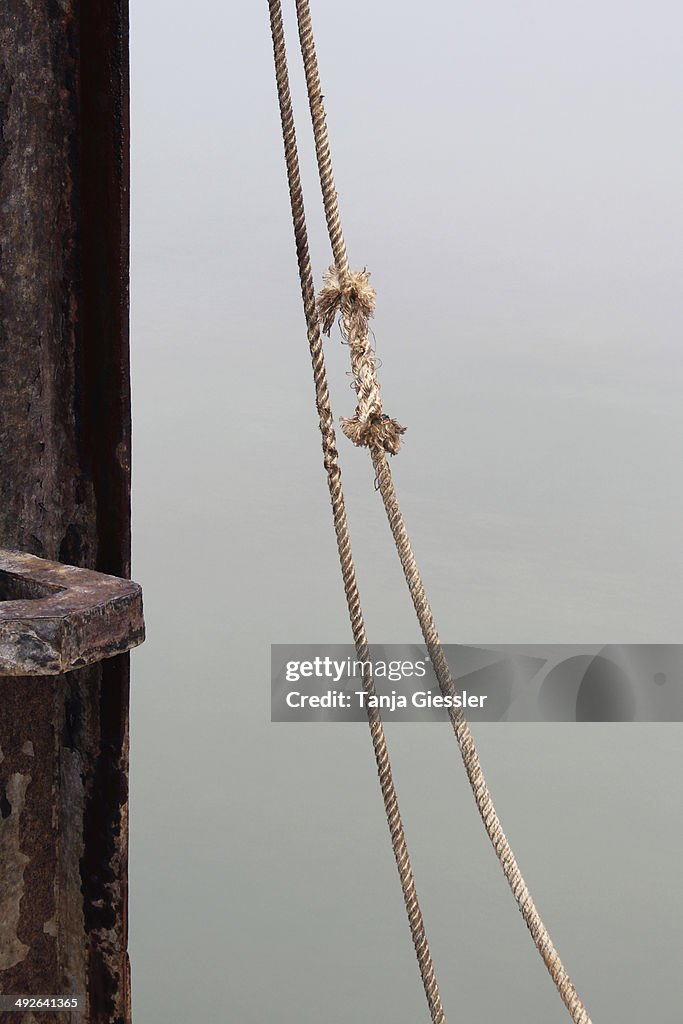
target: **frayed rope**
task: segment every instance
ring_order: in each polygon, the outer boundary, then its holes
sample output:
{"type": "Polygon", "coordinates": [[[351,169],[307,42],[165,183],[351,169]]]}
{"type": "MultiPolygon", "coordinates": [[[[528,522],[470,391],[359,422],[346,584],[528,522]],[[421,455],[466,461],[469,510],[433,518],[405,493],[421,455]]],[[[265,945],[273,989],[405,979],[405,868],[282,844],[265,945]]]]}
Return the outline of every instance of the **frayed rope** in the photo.
{"type": "Polygon", "coordinates": [[[324,276],[323,287],[318,296],[318,308],[321,318],[324,333],[329,334],[339,312],[345,319],[354,315],[362,317],[366,321],[374,315],[376,293],[369,281],[369,273],[365,270],[358,272],[351,272],[341,281],[337,269],[333,265],[324,276]]]}
{"type": "Polygon", "coordinates": [[[349,272],[341,278],[335,266],[327,271],[317,303],[324,333],[329,335],[337,316],[341,315],[345,334],[350,350],[355,389],[359,398],[354,417],[341,419],[342,431],[358,447],[380,447],[391,455],[398,454],[405,429],[396,420],[384,414],[380,394],[380,386],[377,378],[375,356],[369,338],[368,319],[374,315],[376,293],[369,281],[369,271],[349,272]]]}

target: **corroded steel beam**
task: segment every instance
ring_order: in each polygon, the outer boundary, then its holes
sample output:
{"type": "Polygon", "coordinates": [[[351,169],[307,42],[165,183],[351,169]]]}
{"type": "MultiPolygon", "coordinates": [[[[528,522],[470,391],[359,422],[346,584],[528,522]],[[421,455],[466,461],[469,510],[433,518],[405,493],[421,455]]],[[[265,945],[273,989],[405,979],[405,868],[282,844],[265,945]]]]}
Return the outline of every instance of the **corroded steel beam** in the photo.
{"type": "MultiPolygon", "coordinates": [[[[128,96],[126,0],[2,0],[0,14],[0,547],[127,578],[130,568],[130,416],[128,332],[128,96]]],[[[85,994],[86,1014],[72,1017],[84,1024],[129,1024],[131,1011],[127,941],[128,653],[58,676],[0,677],[0,991],[6,994],[85,994]]],[[[15,1024],[69,1024],[70,1013],[13,1014],[15,1024]]]]}

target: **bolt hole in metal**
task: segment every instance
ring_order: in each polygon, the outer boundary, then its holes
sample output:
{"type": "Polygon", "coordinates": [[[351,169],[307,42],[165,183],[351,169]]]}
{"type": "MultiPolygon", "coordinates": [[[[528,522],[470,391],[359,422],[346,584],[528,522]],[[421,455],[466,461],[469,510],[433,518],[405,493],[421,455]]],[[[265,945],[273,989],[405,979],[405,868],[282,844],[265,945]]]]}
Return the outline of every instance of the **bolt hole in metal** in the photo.
{"type": "Polygon", "coordinates": [[[40,583],[0,569],[0,601],[9,601],[41,599],[53,596],[58,593],[62,592],[65,588],[55,585],[40,583]]]}

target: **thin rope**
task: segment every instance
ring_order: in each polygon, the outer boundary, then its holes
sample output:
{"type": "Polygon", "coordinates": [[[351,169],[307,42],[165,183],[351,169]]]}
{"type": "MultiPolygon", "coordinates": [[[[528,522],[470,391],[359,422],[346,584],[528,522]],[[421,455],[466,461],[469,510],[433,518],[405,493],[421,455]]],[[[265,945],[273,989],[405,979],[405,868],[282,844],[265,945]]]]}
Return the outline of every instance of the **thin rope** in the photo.
{"type": "MultiPolygon", "coordinates": [[[[319,301],[321,316],[328,331],[338,310],[341,315],[351,354],[352,368],[359,400],[352,430],[344,430],[356,444],[369,447],[377,481],[401,563],[422,632],[442,693],[453,698],[456,691],[412,549],[392,480],[386,452],[395,454],[400,443],[400,434],[390,428],[387,440],[379,395],[374,356],[369,358],[368,321],[374,309],[374,290],[370,301],[366,271],[351,275],[347,258],[333,173],[325,113],[308,0],[296,0],[297,19],[326,218],[336,267],[327,276],[319,301]]],[[[591,1024],[590,1018],[556,950],[535,906],[495,810],[481,767],[469,725],[461,709],[449,708],[449,715],[475,801],[499,862],[535,944],[574,1024],[591,1024]]]]}
{"type": "MultiPolygon", "coordinates": [[[[353,560],[334,429],[309,251],[295,130],[292,108],[280,0],[269,0],[270,18],[278,96],[300,281],[311,357],[322,446],[344,588],[358,659],[366,665],[369,661],[369,649],[353,560]]],[[[405,836],[381,717],[378,710],[368,708],[368,721],[389,830],[412,937],[432,1021],[436,1024],[445,1024],[446,1020],[439,993],[405,836]]],[[[366,668],[363,675],[363,686],[366,694],[376,695],[372,673],[366,668]]],[[[337,253],[343,255],[343,240],[339,234],[337,253]]]]}

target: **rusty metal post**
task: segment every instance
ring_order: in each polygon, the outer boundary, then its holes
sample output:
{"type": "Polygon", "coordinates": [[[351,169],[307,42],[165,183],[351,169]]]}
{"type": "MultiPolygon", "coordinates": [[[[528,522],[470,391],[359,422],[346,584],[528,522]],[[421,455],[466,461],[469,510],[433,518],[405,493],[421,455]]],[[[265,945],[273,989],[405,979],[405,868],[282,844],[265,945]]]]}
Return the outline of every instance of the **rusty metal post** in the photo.
{"type": "MultiPolygon", "coordinates": [[[[130,568],[130,420],[128,330],[128,88],[127,0],[4,0],[0,6],[0,546],[126,578],[130,568]]],[[[131,1018],[127,947],[128,653],[58,675],[0,677],[0,993],[86,995],[86,1012],[72,1017],[83,1024],[128,1024],[131,1018]]],[[[18,1024],[68,1024],[73,1015],[48,1011],[7,1017],[18,1024]]]]}

